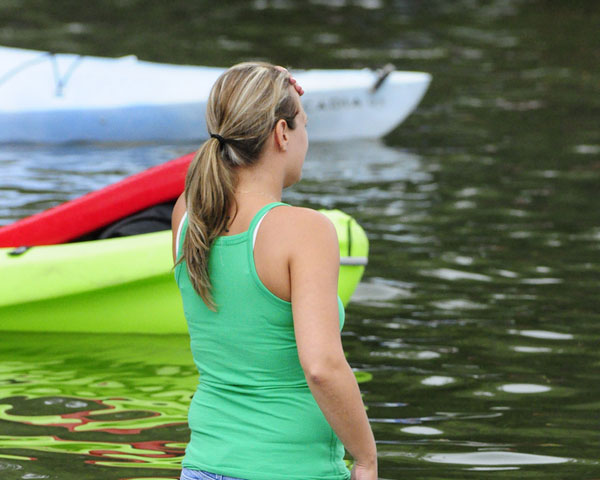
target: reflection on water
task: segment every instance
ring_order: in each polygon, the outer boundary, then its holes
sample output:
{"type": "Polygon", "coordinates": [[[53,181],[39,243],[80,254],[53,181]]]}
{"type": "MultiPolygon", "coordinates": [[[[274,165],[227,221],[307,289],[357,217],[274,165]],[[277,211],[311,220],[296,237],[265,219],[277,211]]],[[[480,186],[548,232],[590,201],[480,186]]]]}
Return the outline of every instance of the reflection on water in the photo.
{"type": "Polygon", "coordinates": [[[435,428],[428,427],[414,426],[409,427],[405,427],[401,429],[402,432],[407,433],[418,435],[438,435],[443,434],[443,431],[439,430],[435,428]]]}
{"type": "MultiPolygon", "coordinates": [[[[49,459],[69,455],[73,471],[84,473],[86,465],[126,469],[133,473],[138,469],[148,470],[153,478],[176,478],[175,473],[168,477],[153,476],[164,470],[178,470],[188,436],[186,421],[188,402],[195,388],[197,374],[191,362],[187,338],[182,336],[138,337],[134,340],[136,348],[131,348],[133,338],[106,335],[16,334],[3,334],[0,358],[4,359],[0,369],[0,422],[3,426],[0,436],[0,465],[18,465],[19,475],[33,476],[47,471],[49,459]],[[97,345],[98,349],[90,349],[90,345],[97,345]]],[[[60,474],[59,468],[51,474],[60,474]]]]}
{"type": "Polygon", "coordinates": [[[573,336],[572,334],[547,331],[537,330],[523,330],[519,331],[510,329],[508,333],[522,335],[528,337],[544,339],[555,340],[572,340],[573,336]]]}
{"type": "MultiPolygon", "coordinates": [[[[139,469],[148,478],[176,478],[189,434],[187,427],[187,409],[197,381],[197,373],[191,359],[188,337],[180,335],[123,337],[112,335],[5,333],[0,348],[0,369],[0,451],[0,470],[16,470],[24,478],[38,478],[36,472],[47,471],[47,458],[61,458],[68,454],[74,473],[88,465],[96,466],[100,475],[103,467],[115,467],[129,478],[139,469]],[[100,345],[99,351],[89,350],[89,344],[100,345]]],[[[358,383],[368,382],[373,376],[368,372],[356,371],[358,383]]]]}
{"type": "Polygon", "coordinates": [[[542,393],[550,391],[552,387],[542,385],[528,384],[508,384],[506,385],[502,385],[499,389],[505,392],[522,394],[535,393],[542,393]]]}
{"type": "MultiPolygon", "coordinates": [[[[132,54],[150,60],[223,66],[255,56],[296,67],[378,67],[393,60],[400,69],[429,71],[435,80],[417,112],[382,142],[311,143],[302,182],[285,193],[284,201],[307,206],[342,209],[362,223],[371,241],[370,264],[348,310],[343,340],[361,387],[379,446],[381,479],[477,479],[492,475],[504,479],[598,478],[598,370],[600,238],[599,218],[600,145],[597,128],[600,77],[596,25],[600,15],[597,2],[519,1],[317,1],[275,0],[215,2],[154,2],[148,8],[129,1],[60,6],[26,0],[0,4],[7,27],[0,29],[0,44],[110,56],[132,54]]],[[[0,477],[8,480],[26,478],[175,478],[188,433],[184,418],[196,380],[186,337],[130,337],[10,334],[0,336],[0,477]]],[[[59,147],[17,146],[0,148],[0,225],[28,215],[194,149],[196,145],[72,145],[59,147]]]]}
{"type": "Polygon", "coordinates": [[[568,462],[570,459],[549,456],[535,455],[510,452],[498,452],[490,451],[488,452],[482,452],[462,454],[434,454],[423,456],[424,460],[437,463],[461,464],[472,465],[519,465],[552,464],[568,462]]]}

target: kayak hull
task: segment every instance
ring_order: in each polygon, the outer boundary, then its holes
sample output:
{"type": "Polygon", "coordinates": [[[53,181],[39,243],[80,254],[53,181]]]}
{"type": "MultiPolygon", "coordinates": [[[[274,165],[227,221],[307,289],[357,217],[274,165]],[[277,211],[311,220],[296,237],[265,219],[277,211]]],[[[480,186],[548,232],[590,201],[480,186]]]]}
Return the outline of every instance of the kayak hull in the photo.
{"type": "Polygon", "coordinates": [[[187,325],[183,317],[180,296],[171,274],[164,275],[126,284],[80,293],[0,307],[0,330],[7,331],[55,332],[106,333],[175,334],[187,333],[187,325]]]}
{"type": "MultiPolygon", "coordinates": [[[[114,59],[0,47],[0,143],[137,142],[192,142],[204,140],[208,135],[205,120],[205,111],[210,89],[224,68],[161,64],[142,61],[133,56],[114,59]]],[[[432,76],[422,72],[392,72],[375,92],[371,90],[377,79],[376,73],[366,70],[310,70],[293,73],[306,92],[303,98],[304,107],[310,118],[308,129],[309,138],[314,141],[334,141],[350,139],[381,137],[401,123],[417,106],[429,85],[432,76]]]]}

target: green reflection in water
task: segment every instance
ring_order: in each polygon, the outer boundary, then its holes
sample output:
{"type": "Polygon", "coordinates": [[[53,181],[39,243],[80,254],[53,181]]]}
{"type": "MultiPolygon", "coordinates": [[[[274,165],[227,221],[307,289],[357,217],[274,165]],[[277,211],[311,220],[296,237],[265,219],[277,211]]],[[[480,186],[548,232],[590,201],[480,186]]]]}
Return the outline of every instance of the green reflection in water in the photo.
{"type": "Polygon", "coordinates": [[[190,399],[196,387],[197,375],[185,336],[143,336],[34,334],[4,334],[0,346],[0,418],[3,434],[0,438],[3,459],[36,458],[40,452],[53,455],[69,453],[100,467],[141,468],[159,471],[163,469],[179,469],[182,454],[188,439],[187,414],[190,399]],[[22,451],[28,452],[25,458],[16,453],[22,451]]]}
{"type": "MultiPolygon", "coordinates": [[[[146,449],[123,443],[112,442],[70,441],[57,438],[53,436],[36,436],[32,437],[5,438],[0,436],[0,448],[22,449],[62,454],[92,455],[96,457],[107,458],[107,460],[95,460],[94,463],[103,466],[128,466],[132,460],[137,463],[136,468],[168,468],[179,469],[181,458],[166,453],[162,459],[161,452],[154,449],[146,449]]],[[[182,447],[180,444],[163,444],[162,448],[181,451],[182,447]]]]}
{"type": "MultiPolygon", "coordinates": [[[[0,351],[0,458],[13,461],[22,469],[29,470],[28,463],[37,461],[41,453],[57,459],[66,454],[80,458],[84,464],[115,468],[124,472],[133,468],[154,471],[180,469],[180,462],[188,439],[187,412],[197,381],[197,373],[190,354],[188,336],[136,336],[57,334],[3,333],[0,351]]],[[[355,375],[361,384],[372,379],[372,373],[357,371],[355,375]]],[[[0,462],[2,468],[11,465],[0,462]]]]}

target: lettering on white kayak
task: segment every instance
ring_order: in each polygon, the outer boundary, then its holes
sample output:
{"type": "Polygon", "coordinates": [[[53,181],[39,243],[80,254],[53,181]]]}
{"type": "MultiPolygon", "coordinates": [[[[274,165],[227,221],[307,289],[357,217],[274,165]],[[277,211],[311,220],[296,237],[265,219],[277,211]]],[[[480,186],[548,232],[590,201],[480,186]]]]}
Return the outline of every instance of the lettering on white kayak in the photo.
{"type": "Polygon", "coordinates": [[[376,96],[361,97],[355,96],[351,97],[333,96],[321,99],[313,99],[309,98],[303,100],[303,106],[307,114],[319,111],[333,111],[357,109],[366,107],[368,108],[384,106],[386,100],[382,97],[376,96]]]}

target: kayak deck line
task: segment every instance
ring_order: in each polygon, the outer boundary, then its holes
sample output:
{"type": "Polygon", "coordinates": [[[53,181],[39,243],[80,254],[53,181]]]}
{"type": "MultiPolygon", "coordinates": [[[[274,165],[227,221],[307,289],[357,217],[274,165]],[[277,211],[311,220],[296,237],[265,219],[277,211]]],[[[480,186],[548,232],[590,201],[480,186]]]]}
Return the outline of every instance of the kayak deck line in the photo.
{"type": "Polygon", "coordinates": [[[74,61],[68,68],[66,72],[61,76],[59,66],[56,58],[56,54],[52,52],[43,52],[40,56],[23,62],[22,64],[16,66],[4,74],[0,79],[0,87],[12,77],[27,69],[27,68],[50,58],[55,78],[55,96],[62,96],[63,91],[67,84],[69,79],[84,57],[77,54],[74,61]]]}

